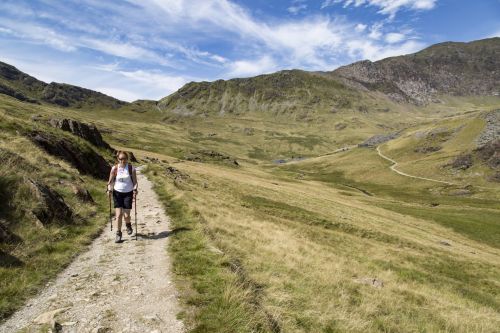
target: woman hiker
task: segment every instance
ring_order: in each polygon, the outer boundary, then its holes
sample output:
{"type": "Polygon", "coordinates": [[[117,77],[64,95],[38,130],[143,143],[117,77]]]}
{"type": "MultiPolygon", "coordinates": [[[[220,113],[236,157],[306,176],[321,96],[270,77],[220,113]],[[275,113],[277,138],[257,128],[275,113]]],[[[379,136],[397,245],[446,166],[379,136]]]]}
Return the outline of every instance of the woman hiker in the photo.
{"type": "Polygon", "coordinates": [[[125,218],[125,225],[127,230],[127,234],[131,235],[133,231],[131,223],[131,217],[130,213],[132,208],[133,201],[137,194],[138,182],[137,184],[136,170],[132,165],[128,163],[129,157],[128,152],[119,151],[117,155],[118,164],[112,167],[110,174],[107,188],[107,192],[109,197],[113,196],[117,229],[115,243],[121,242],[122,234],[121,230],[122,226],[122,218],[125,218]]]}

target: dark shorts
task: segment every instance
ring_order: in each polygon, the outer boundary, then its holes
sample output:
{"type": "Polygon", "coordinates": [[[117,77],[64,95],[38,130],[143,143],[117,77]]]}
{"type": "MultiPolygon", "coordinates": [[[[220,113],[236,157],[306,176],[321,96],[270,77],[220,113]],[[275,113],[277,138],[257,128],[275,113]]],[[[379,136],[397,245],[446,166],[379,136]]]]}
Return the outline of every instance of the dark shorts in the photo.
{"type": "Polygon", "coordinates": [[[114,190],[113,193],[114,208],[132,209],[133,196],[133,192],[125,192],[127,193],[119,192],[114,190]]]}

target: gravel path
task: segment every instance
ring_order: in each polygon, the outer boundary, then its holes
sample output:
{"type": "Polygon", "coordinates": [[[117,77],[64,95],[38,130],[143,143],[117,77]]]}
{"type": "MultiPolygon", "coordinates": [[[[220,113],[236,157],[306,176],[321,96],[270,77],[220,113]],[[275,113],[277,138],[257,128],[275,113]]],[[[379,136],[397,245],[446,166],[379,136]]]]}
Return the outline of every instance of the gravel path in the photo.
{"type": "Polygon", "coordinates": [[[113,242],[115,233],[106,228],[99,238],[95,240],[88,251],[80,256],[37,296],[0,326],[0,332],[17,332],[22,329],[28,332],[38,332],[43,327],[43,332],[171,332],[184,332],[183,323],[175,317],[179,310],[176,291],[172,283],[169,258],[166,249],[169,232],[169,220],[162,209],[151,183],[138,171],[139,188],[138,201],[138,241],[123,230],[124,240],[120,245],[113,242]]]}
{"type": "Polygon", "coordinates": [[[396,161],[384,155],[380,150],[380,146],[377,146],[376,150],[377,150],[379,156],[393,163],[390,167],[390,169],[400,175],[407,177],[429,181],[433,182],[446,184],[449,185],[454,185],[456,184],[450,182],[444,181],[428,178],[411,175],[401,171],[397,170],[396,167],[399,164],[396,161]]]}

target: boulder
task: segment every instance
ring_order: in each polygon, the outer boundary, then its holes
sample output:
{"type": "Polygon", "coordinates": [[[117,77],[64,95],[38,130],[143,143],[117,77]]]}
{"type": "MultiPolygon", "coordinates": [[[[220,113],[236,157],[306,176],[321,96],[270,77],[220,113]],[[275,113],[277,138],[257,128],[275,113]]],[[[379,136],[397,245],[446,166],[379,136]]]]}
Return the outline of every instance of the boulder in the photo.
{"type": "Polygon", "coordinates": [[[15,267],[22,267],[24,264],[24,262],[9,253],[5,252],[0,249],[0,267],[8,268],[15,267]]]}
{"type": "Polygon", "coordinates": [[[494,169],[500,169],[500,139],[496,139],[485,143],[479,148],[475,150],[479,158],[485,162],[489,166],[494,169]]]}
{"type": "Polygon", "coordinates": [[[47,121],[51,126],[71,133],[85,140],[98,147],[106,149],[111,150],[111,148],[108,143],[105,142],[96,126],[87,124],[73,120],[69,119],[58,119],[54,118],[47,121]]]}
{"type": "Polygon", "coordinates": [[[189,175],[171,166],[169,166],[165,168],[165,172],[168,177],[173,179],[175,181],[180,182],[187,181],[190,177],[189,175]]]}
{"type": "Polygon", "coordinates": [[[442,147],[440,146],[435,146],[431,145],[429,146],[425,145],[423,146],[415,147],[414,152],[419,153],[425,154],[429,153],[436,152],[442,149],[442,147]]]}
{"type": "Polygon", "coordinates": [[[469,168],[473,165],[473,158],[471,154],[462,154],[458,156],[457,156],[450,164],[452,168],[461,170],[465,170],[469,168]]]}
{"type": "Polygon", "coordinates": [[[61,327],[59,326],[62,326],[55,321],[55,317],[59,314],[69,309],[69,307],[64,307],[66,308],[61,308],[45,312],[36,317],[33,321],[35,324],[42,325],[48,325],[53,330],[60,331],[61,327]]]}
{"type": "Polygon", "coordinates": [[[57,221],[70,221],[73,215],[73,211],[71,209],[65,202],[61,195],[47,186],[31,179],[27,179],[27,183],[33,196],[37,202],[36,206],[32,211],[39,221],[44,225],[57,221]]]}
{"type": "Polygon", "coordinates": [[[339,131],[345,129],[347,126],[347,124],[343,123],[338,123],[335,125],[335,129],[339,131]]]}
{"type": "Polygon", "coordinates": [[[193,152],[185,156],[184,158],[189,161],[200,162],[200,163],[207,162],[217,162],[226,164],[237,167],[240,166],[236,159],[222,153],[210,150],[198,150],[200,151],[193,152]]]}
{"type": "Polygon", "coordinates": [[[73,192],[78,199],[83,202],[88,203],[94,203],[94,201],[91,195],[88,190],[80,186],[76,185],[73,184],[72,187],[73,192]]]}
{"type": "Polygon", "coordinates": [[[364,278],[358,278],[354,279],[354,282],[371,286],[375,288],[381,288],[384,286],[384,282],[381,280],[376,278],[366,277],[364,278]]]}
{"type": "Polygon", "coordinates": [[[1,220],[0,221],[0,243],[17,243],[21,242],[21,240],[18,236],[14,234],[9,230],[5,221],[1,220]]]}
{"type": "Polygon", "coordinates": [[[375,135],[367,139],[363,142],[358,145],[360,147],[367,147],[372,148],[377,146],[383,143],[387,142],[396,138],[400,135],[400,132],[394,132],[396,133],[383,134],[375,135]]]}
{"type": "Polygon", "coordinates": [[[244,128],[243,131],[244,134],[248,136],[250,136],[254,135],[255,131],[254,128],[244,128]]]}
{"type": "Polygon", "coordinates": [[[100,179],[106,180],[108,178],[110,171],[110,167],[104,158],[89,147],[76,142],[64,137],[59,137],[45,132],[37,131],[33,131],[27,135],[30,140],[50,154],[63,159],[68,162],[83,174],[88,174],[100,179]]]}

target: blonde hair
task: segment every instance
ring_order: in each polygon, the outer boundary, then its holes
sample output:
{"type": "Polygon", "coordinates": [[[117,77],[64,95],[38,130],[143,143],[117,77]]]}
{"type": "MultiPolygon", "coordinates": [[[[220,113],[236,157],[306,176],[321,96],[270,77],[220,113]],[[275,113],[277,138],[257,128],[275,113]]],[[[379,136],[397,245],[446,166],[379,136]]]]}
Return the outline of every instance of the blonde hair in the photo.
{"type": "Polygon", "coordinates": [[[129,160],[130,158],[128,152],[124,151],[118,151],[116,155],[116,158],[119,159],[120,155],[125,155],[126,159],[129,160]]]}

